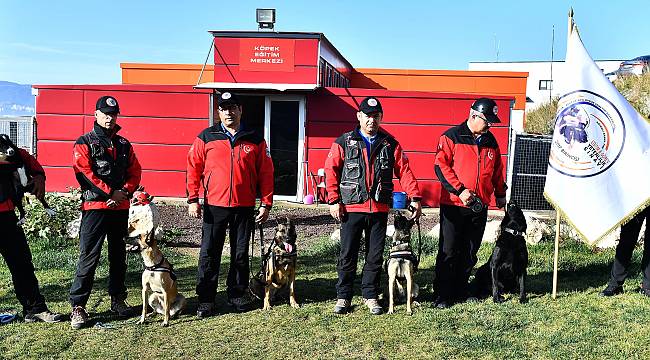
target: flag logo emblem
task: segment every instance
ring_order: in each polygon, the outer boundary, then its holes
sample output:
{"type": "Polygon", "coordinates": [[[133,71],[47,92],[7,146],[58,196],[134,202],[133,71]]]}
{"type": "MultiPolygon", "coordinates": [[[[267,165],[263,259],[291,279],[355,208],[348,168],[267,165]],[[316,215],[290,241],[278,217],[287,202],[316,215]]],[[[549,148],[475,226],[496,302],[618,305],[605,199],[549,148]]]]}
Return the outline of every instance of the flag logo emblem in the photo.
{"type": "Polygon", "coordinates": [[[590,177],[601,173],[611,167],[621,154],[625,139],[625,127],[619,110],[608,100],[602,96],[587,90],[576,90],[561,97],[558,104],[558,110],[555,122],[554,136],[549,159],[549,165],[560,173],[574,177],[590,177]]]}

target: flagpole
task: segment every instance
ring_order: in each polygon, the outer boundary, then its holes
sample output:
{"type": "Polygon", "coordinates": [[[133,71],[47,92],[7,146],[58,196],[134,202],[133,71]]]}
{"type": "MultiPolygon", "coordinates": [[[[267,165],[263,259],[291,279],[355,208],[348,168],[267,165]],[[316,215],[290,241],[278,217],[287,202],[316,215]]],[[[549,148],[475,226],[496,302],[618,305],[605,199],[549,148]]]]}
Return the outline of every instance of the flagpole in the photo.
{"type": "MultiPolygon", "coordinates": [[[[558,269],[559,247],[560,230],[561,216],[561,212],[556,208],[556,230],[555,235],[554,258],[553,271],[552,294],[552,299],[556,299],[557,295],[558,269]]],[[[568,14],[568,27],[567,40],[572,33],[574,24],[573,15],[574,13],[571,7],[568,14]]]]}
{"type": "Polygon", "coordinates": [[[556,299],[557,295],[558,266],[559,250],[560,227],[561,215],[559,210],[556,210],[556,228],[555,237],[554,260],[553,272],[552,295],[552,299],[556,299]]]}

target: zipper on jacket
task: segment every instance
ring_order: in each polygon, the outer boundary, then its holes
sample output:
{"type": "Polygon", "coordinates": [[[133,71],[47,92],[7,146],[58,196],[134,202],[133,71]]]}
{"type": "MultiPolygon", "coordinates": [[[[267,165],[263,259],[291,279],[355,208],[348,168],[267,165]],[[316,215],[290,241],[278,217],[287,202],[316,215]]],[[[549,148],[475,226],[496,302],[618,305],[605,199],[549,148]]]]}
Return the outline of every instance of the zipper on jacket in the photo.
{"type": "Polygon", "coordinates": [[[231,155],[230,180],[229,199],[228,205],[230,208],[232,201],[232,197],[233,179],[233,170],[234,164],[233,166],[234,160],[234,148],[235,147],[231,146],[231,155]]]}
{"type": "Polygon", "coordinates": [[[367,155],[366,162],[367,171],[365,172],[370,175],[363,180],[366,181],[366,188],[368,189],[369,207],[369,212],[372,213],[373,198],[372,189],[372,181],[374,178],[374,169],[371,163],[372,153],[371,155],[370,151],[365,151],[366,157],[367,155]],[[368,184],[368,180],[371,180],[370,184],[368,184]]]}
{"type": "Polygon", "coordinates": [[[480,148],[478,144],[477,143],[477,148],[478,154],[477,158],[478,158],[477,168],[476,181],[475,192],[478,196],[479,183],[481,167],[481,159],[480,148]]]}

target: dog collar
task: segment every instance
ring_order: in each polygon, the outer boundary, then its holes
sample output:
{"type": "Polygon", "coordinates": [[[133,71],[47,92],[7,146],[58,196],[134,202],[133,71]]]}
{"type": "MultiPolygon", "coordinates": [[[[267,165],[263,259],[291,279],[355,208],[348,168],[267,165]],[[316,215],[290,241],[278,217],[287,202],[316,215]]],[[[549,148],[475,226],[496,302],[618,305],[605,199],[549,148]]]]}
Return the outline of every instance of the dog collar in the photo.
{"type": "Polygon", "coordinates": [[[510,233],[515,236],[522,236],[526,233],[524,232],[519,231],[509,228],[503,228],[503,231],[510,233]]]}

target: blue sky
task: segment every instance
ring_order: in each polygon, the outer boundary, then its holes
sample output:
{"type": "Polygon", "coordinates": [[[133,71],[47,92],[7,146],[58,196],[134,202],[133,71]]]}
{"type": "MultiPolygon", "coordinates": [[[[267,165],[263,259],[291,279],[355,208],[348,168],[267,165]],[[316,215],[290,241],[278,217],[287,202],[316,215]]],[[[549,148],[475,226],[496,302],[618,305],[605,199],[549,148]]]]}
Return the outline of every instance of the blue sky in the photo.
{"type": "Polygon", "coordinates": [[[78,84],[117,83],[121,81],[119,62],[167,63],[203,63],[212,40],[207,30],[256,30],[255,8],[269,7],[277,9],[276,31],[297,31],[322,32],[355,67],[418,69],[467,69],[469,61],[495,61],[497,43],[500,61],[550,60],[552,27],[555,26],[555,59],[563,59],[565,54],[568,8],[573,6],[583,41],[594,59],[626,59],[650,53],[650,22],[647,17],[650,6],[647,0],[609,1],[410,1],[244,1],[147,1],[143,0],[81,1],[0,0],[0,80],[31,84],[78,84]]]}

